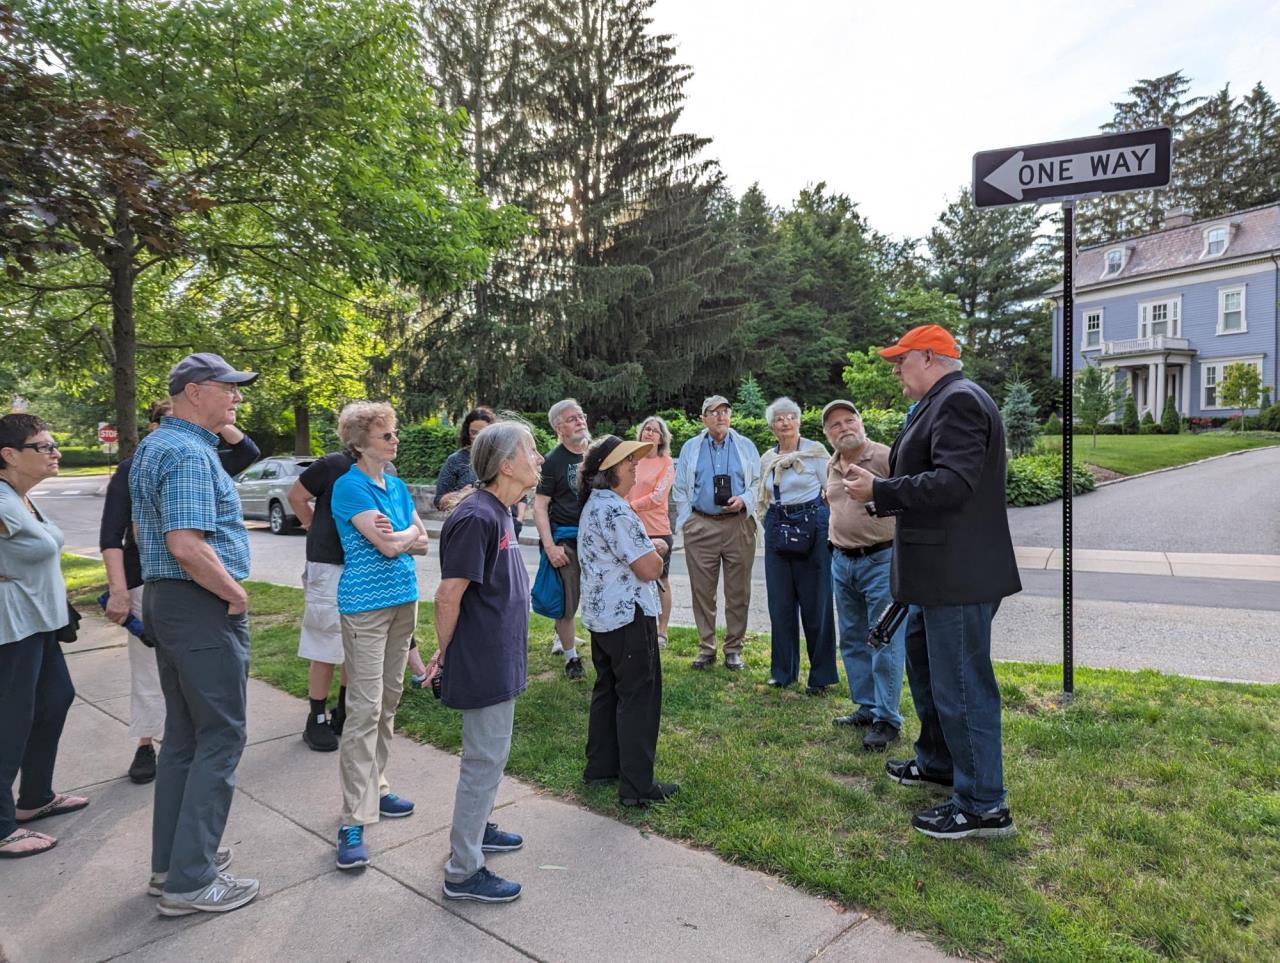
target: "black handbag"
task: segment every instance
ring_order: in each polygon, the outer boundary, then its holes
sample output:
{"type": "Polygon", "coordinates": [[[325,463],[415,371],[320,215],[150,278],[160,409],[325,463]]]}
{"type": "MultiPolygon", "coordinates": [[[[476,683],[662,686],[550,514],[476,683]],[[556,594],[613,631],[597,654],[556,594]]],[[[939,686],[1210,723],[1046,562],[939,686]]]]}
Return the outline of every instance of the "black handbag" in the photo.
{"type": "Polygon", "coordinates": [[[55,639],[61,643],[73,643],[77,641],[79,624],[81,620],[81,615],[67,599],[68,621],[64,626],[55,632],[55,639]]]}
{"type": "Polygon", "coordinates": [[[779,517],[775,525],[775,550],[779,556],[791,558],[808,556],[814,547],[817,531],[817,513],[815,507],[793,515],[787,515],[781,501],[780,489],[777,483],[775,470],[773,487],[774,503],[778,508],[779,517]]]}

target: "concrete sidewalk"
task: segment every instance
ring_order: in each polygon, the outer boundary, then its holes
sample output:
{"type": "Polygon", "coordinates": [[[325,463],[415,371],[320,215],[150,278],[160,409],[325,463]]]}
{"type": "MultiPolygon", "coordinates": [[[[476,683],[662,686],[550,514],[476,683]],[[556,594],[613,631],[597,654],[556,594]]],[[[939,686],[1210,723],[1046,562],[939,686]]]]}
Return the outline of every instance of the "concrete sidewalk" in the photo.
{"type": "Polygon", "coordinates": [[[343,873],[333,865],[339,798],[337,755],[312,753],[298,735],[306,704],[256,680],[250,680],[249,733],[224,844],[234,847],[233,873],[261,878],[263,892],[252,904],[225,916],[159,917],[144,890],[149,869],[151,786],[133,786],[124,775],[135,745],[127,736],[129,668],[120,630],[92,616],[67,656],[78,693],[62,738],[56,785],[60,791],[78,791],[92,798],[87,810],[37,824],[61,840],[51,854],[0,864],[0,962],[25,963],[118,959],[155,961],[302,960],[619,961],[623,960],[938,961],[949,959],[926,942],[858,912],[801,892],[778,880],[577,807],[509,777],[501,786],[495,819],[526,838],[524,850],[490,857],[494,871],[525,884],[520,900],[500,906],[445,901],[440,891],[458,766],[458,757],[402,738],[395,743],[388,775],[396,791],[418,803],[413,818],[379,823],[367,834],[374,862],[363,872],[343,873]]]}

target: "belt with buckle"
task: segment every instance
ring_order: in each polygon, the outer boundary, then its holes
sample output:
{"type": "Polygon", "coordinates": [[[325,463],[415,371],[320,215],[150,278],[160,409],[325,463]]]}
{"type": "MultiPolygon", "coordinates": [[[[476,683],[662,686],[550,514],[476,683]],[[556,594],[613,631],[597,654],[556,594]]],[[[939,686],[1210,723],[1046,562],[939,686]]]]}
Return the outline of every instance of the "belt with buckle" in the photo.
{"type": "Polygon", "coordinates": [[[848,548],[832,544],[833,550],[837,551],[850,558],[861,558],[891,548],[894,543],[890,540],[862,547],[854,548],[848,548]]]}
{"type": "Polygon", "coordinates": [[[699,509],[693,508],[693,513],[711,519],[723,519],[736,517],[741,514],[741,510],[733,512],[729,512],[711,513],[705,512],[699,509]]]}

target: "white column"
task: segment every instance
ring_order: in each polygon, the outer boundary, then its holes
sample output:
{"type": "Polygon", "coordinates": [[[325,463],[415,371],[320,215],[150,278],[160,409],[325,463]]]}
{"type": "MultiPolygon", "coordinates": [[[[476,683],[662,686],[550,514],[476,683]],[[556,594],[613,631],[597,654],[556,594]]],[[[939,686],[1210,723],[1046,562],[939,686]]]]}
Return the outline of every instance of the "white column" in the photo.
{"type": "Polygon", "coordinates": [[[1157,364],[1157,381],[1156,406],[1154,414],[1155,419],[1158,421],[1162,415],[1167,394],[1167,371],[1166,362],[1162,360],[1157,364]]]}
{"type": "Polygon", "coordinates": [[[1158,413],[1154,411],[1156,384],[1156,363],[1149,363],[1147,367],[1146,384],[1144,395],[1144,410],[1152,412],[1154,418],[1158,418],[1158,413]]]}
{"type": "Polygon", "coordinates": [[[1184,417],[1191,417],[1190,398],[1191,367],[1190,363],[1184,363],[1181,367],[1180,377],[1181,383],[1181,391],[1182,399],[1181,412],[1184,417]]]}

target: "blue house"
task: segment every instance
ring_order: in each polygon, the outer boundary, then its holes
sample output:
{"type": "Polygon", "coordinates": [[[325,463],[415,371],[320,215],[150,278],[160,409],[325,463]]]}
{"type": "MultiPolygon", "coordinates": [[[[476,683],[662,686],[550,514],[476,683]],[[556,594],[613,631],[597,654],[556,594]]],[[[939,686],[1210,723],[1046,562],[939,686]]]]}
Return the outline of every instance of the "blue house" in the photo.
{"type": "MultiPolygon", "coordinates": [[[[1280,279],[1280,202],[1194,223],[1186,212],[1170,211],[1160,231],[1078,251],[1073,321],[1076,370],[1088,362],[1113,372],[1116,383],[1134,394],[1140,416],[1149,411],[1158,422],[1167,398],[1173,398],[1183,417],[1223,417],[1233,413],[1221,404],[1216,389],[1230,364],[1253,364],[1260,372],[1262,386],[1271,386],[1274,399],[1280,341],[1278,286],[1280,279]]],[[[1054,302],[1053,371],[1062,376],[1062,287],[1047,292],[1054,302]]]]}

